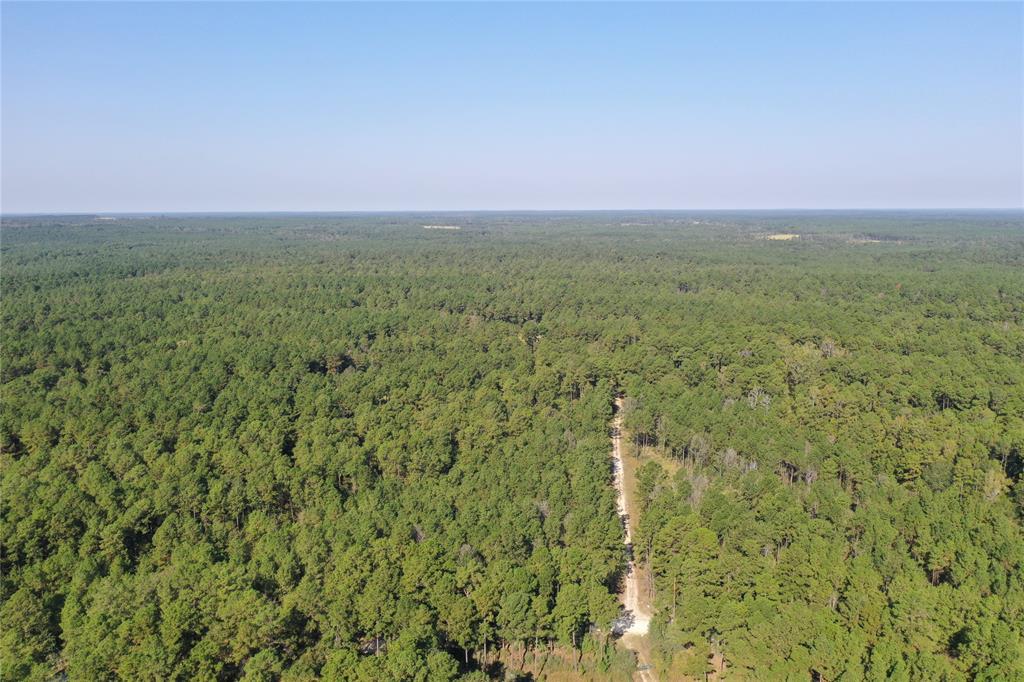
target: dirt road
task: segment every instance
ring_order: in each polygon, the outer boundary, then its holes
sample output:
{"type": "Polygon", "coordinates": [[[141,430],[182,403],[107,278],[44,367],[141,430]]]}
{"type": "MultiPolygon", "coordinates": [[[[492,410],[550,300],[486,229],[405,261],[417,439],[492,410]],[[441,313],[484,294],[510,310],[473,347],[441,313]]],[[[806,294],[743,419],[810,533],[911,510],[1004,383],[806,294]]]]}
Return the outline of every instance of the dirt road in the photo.
{"type": "Polygon", "coordinates": [[[637,653],[640,670],[637,677],[645,682],[654,682],[658,677],[645,668],[650,664],[644,658],[643,652],[637,641],[649,632],[650,614],[641,602],[639,583],[635,563],[633,559],[631,527],[633,523],[629,513],[632,506],[627,498],[621,441],[622,412],[623,398],[617,398],[615,416],[612,423],[612,452],[615,488],[617,493],[618,512],[623,521],[624,539],[629,557],[622,596],[624,613],[615,626],[616,632],[622,635],[622,642],[637,653]]]}

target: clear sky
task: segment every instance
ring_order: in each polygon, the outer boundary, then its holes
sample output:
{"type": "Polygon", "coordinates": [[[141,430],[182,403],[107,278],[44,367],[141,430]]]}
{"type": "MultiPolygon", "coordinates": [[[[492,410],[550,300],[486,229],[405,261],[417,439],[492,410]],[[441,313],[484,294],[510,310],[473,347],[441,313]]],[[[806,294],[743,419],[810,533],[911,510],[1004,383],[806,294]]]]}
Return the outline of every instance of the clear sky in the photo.
{"type": "Polygon", "coordinates": [[[2,3],[2,209],[6,212],[116,211],[920,207],[1020,207],[1024,201],[1022,110],[1024,102],[1024,18],[1021,3],[347,4],[2,3]]]}

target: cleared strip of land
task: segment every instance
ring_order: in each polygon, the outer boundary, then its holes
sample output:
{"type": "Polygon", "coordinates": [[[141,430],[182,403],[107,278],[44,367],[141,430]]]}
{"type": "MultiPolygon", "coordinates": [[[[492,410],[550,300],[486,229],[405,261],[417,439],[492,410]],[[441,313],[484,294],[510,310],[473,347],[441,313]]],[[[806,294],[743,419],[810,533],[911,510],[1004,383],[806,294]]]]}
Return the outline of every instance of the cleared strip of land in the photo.
{"type": "Polygon", "coordinates": [[[616,489],[618,512],[623,522],[624,539],[629,557],[622,596],[624,614],[615,627],[616,632],[621,634],[624,645],[636,652],[641,669],[638,674],[641,680],[653,680],[657,679],[645,667],[650,663],[644,659],[644,652],[638,641],[648,633],[650,621],[650,613],[641,602],[639,578],[633,555],[630,511],[631,507],[628,497],[622,450],[622,416],[624,399],[620,397],[616,399],[615,416],[612,423],[611,435],[614,483],[616,489]]]}

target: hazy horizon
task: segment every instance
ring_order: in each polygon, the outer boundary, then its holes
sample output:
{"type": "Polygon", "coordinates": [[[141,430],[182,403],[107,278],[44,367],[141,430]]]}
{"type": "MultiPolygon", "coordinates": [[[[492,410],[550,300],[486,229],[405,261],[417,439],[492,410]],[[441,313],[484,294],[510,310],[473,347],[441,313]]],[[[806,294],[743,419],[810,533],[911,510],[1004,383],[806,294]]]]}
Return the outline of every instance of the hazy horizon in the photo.
{"type": "Polygon", "coordinates": [[[147,210],[125,211],[81,210],[51,211],[3,211],[0,215],[4,217],[96,216],[100,217],[207,216],[287,215],[292,216],[314,215],[335,216],[360,215],[397,215],[526,214],[574,214],[607,213],[641,214],[645,213],[664,214],[696,214],[821,213],[997,213],[1024,214],[1024,207],[1006,206],[974,207],[823,207],[815,208],[791,207],[763,208],[759,207],[743,208],[718,207],[714,208],[575,208],[553,209],[507,208],[372,209],[314,210],[295,209],[233,210],[147,210]]]}
{"type": "Polygon", "coordinates": [[[726,4],[153,4],[3,3],[2,210],[5,214],[184,212],[368,212],[372,211],[965,209],[1024,207],[1023,9],[1019,3],[726,4]]]}

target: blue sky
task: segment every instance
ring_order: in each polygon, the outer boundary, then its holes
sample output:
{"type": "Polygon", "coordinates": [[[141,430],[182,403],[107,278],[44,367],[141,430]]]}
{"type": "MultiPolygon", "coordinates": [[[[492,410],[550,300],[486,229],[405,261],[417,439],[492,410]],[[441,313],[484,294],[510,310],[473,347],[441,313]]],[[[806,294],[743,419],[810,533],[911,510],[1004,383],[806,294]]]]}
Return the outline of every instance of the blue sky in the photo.
{"type": "Polygon", "coordinates": [[[1024,17],[1019,3],[344,4],[2,3],[2,209],[6,212],[112,211],[920,207],[1018,207],[1023,204],[1024,17]]]}

